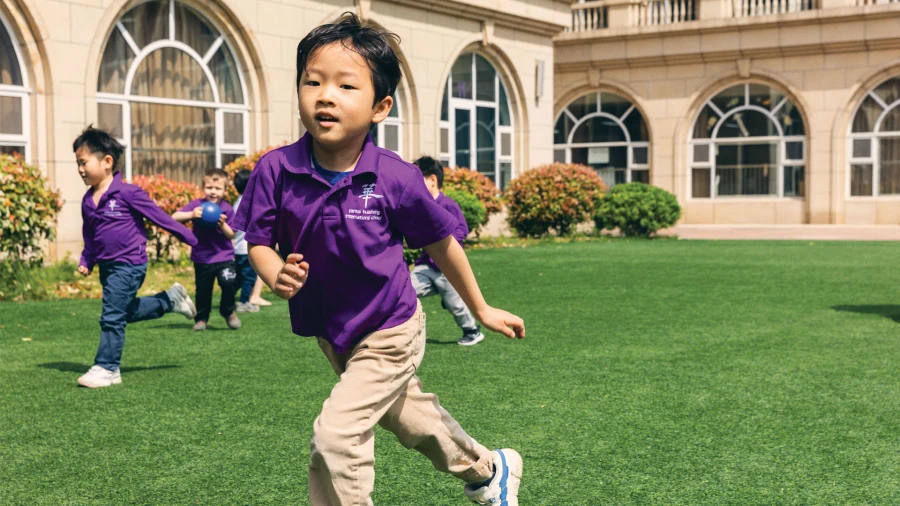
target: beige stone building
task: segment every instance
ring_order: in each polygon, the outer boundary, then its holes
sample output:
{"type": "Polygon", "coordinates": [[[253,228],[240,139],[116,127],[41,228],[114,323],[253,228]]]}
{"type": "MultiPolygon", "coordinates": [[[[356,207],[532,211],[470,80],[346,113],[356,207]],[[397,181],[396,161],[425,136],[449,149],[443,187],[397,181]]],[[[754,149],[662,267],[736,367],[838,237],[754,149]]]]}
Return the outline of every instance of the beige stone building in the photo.
{"type": "Polygon", "coordinates": [[[85,190],[73,161],[71,142],[89,122],[112,130],[128,149],[122,168],[126,176],[160,173],[177,179],[196,180],[200,171],[270,145],[295,140],[301,133],[294,82],[296,44],[307,31],[348,11],[399,34],[404,75],[391,117],[372,131],[379,144],[409,159],[424,154],[438,155],[449,166],[465,166],[484,173],[501,187],[524,170],[554,160],[590,164],[609,184],[641,180],[673,191],[685,208],[683,223],[822,224],[895,224],[900,222],[900,4],[877,0],[296,0],[0,0],[0,152],[17,151],[44,170],[66,199],[52,258],[81,252],[80,200],[85,190]]]}
{"type": "Polygon", "coordinates": [[[398,105],[391,117],[372,131],[379,144],[410,159],[424,153],[441,157],[447,164],[473,167],[502,185],[526,168],[551,161],[554,113],[553,88],[553,37],[568,25],[571,11],[567,0],[0,0],[0,152],[17,151],[44,170],[66,200],[50,257],[81,253],[80,201],[86,189],[77,174],[71,142],[89,122],[112,131],[128,149],[121,168],[127,177],[157,173],[184,180],[196,180],[204,168],[224,165],[238,156],[272,145],[295,140],[301,135],[295,84],[296,43],[311,29],[348,11],[399,34],[404,76],[395,98],[398,105]]]}
{"type": "Polygon", "coordinates": [[[574,3],[571,25],[555,39],[555,158],[592,164],[609,181],[644,180],[672,191],[684,206],[684,224],[900,224],[900,3],[862,0],[601,0],[574,3]]]}

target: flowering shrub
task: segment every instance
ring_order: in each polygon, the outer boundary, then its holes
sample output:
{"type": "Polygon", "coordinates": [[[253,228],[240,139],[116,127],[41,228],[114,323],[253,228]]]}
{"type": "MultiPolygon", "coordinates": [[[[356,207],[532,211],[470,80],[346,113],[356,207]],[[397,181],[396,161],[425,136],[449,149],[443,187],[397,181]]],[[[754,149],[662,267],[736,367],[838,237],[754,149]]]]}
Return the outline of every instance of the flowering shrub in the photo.
{"type": "Polygon", "coordinates": [[[642,183],[635,182],[615,186],[608,193],[598,200],[594,214],[595,224],[598,230],[618,228],[623,235],[632,236],[649,237],[661,229],[671,227],[680,219],[681,209],[674,195],[660,188],[642,183]]]}
{"type": "Polygon", "coordinates": [[[571,165],[555,163],[527,171],[511,182],[505,193],[505,200],[509,211],[508,222],[517,232],[520,237],[541,237],[553,229],[561,236],[569,233],[575,225],[590,220],[593,212],[596,198],[606,190],[606,186],[594,170],[582,165],[571,165]]]}
{"type": "Polygon", "coordinates": [[[446,189],[444,192],[445,196],[456,202],[460,207],[467,225],[470,231],[476,230],[486,222],[486,213],[484,204],[474,195],[465,191],[453,189],[446,189]]]}
{"type": "Polygon", "coordinates": [[[490,179],[476,171],[470,170],[466,168],[448,169],[444,169],[443,190],[445,193],[450,190],[461,190],[474,195],[484,204],[485,210],[485,215],[482,223],[475,227],[470,227],[477,235],[479,227],[485,224],[491,215],[498,212],[503,208],[498,189],[490,179]]]}
{"type": "Polygon", "coordinates": [[[228,174],[229,180],[225,196],[225,200],[233,204],[237,199],[239,195],[233,184],[233,179],[236,173],[242,170],[253,170],[258,160],[265,154],[272,150],[287,144],[286,142],[276,146],[269,146],[263,149],[237,159],[233,161],[224,167],[224,171],[228,174]]]}
{"type": "MultiPolygon", "coordinates": [[[[170,180],[161,175],[154,176],[137,176],[133,178],[133,183],[143,189],[166,213],[170,215],[194,199],[203,197],[203,191],[193,183],[170,180]]],[[[170,259],[172,254],[181,247],[181,243],[167,232],[145,220],[145,225],[148,241],[156,254],[152,257],[158,261],[170,259]]]]}
{"type": "MultiPolygon", "coordinates": [[[[56,234],[55,228],[56,218],[62,206],[61,192],[52,190],[38,168],[25,162],[21,156],[0,154],[0,255],[7,256],[13,260],[33,264],[39,264],[43,261],[42,241],[53,240],[56,234]]],[[[8,268],[14,262],[5,262],[8,268]]]]}

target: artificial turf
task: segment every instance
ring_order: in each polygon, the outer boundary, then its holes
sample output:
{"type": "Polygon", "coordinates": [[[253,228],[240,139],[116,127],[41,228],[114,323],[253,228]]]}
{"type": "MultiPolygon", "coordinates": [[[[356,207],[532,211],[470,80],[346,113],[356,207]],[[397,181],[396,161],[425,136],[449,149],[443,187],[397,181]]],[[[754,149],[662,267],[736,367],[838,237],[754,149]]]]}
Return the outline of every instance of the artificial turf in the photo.
{"type": "MultiPolygon", "coordinates": [[[[516,343],[493,334],[471,349],[455,345],[459,332],[436,298],[426,299],[429,343],[420,374],[424,384],[474,437],[487,446],[517,448],[526,464],[520,499],[521,505],[680,504],[900,504],[900,375],[895,361],[900,354],[900,245],[890,243],[607,241],[471,251],[469,255],[488,301],[525,317],[529,337],[516,343]]],[[[97,342],[100,300],[0,304],[0,504],[307,504],[306,472],[312,423],[336,378],[312,340],[290,335],[286,303],[279,301],[259,313],[243,315],[244,328],[230,332],[216,315],[206,333],[191,333],[189,321],[174,315],[128,326],[121,386],[95,390],[75,388],[75,379],[90,367],[97,342]]],[[[390,434],[376,427],[376,487],[373,499],[376,505],[464,505],[460,481],[435,471],[423,456],[403,448],[390,434]]]]}

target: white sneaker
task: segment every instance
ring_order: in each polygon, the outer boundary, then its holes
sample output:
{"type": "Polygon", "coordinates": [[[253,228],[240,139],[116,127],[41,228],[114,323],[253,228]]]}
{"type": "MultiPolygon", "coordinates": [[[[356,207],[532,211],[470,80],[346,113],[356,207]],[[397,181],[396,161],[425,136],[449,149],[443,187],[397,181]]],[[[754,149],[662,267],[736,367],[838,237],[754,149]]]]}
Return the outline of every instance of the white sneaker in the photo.
{"type": "Polygon", "coordinates": [[[91,388],[98,388],[107,387],[115,384],[119,384],[122,382],[119,368],[114,371],[110,371],[98,365],[93,365],[88,372],[81,376],[77,381],[80,386],[91,388]]]}
{"type": "Polygon", "coordinates": [[[467,484],[464,488],[465,493],[469,500],[479,505],[518,506],[518,494],[523,468],[523,463],[520,455],[513,449],[501,449],[493,452],[494,476],[485,484],[467,484]]]}
{"type": "Polygon", "coordinates": [[[189,319],[193,319],[196,315],[196,308],[186,289],[181,284],[176,282],[166,291],[172,303],[173,308],[172,312],[182,315],[189,319]]]}

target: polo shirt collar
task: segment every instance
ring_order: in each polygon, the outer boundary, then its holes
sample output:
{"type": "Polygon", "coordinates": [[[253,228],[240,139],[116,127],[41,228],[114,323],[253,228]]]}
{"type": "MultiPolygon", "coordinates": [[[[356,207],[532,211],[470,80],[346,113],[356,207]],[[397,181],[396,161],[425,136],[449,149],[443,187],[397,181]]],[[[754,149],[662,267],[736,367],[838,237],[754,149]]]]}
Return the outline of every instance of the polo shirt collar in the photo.
{"type": "MultiPolygon", "coordinates": [[[[117,171],[113,173],[113,179],[103,196],[104,199],[107,195],[111,195],[119,192],[122,188],[124,184],[121,172],[117,171]]],[[[92,196],[95,190],[92,186],[87,195],[92,196]]]]}
{"type": "MultiPolygon", "coordinates": [[[[312,165],[312,136],[307,132],[286,152],[286,163],[284,168],[290,172],[297,174],[305,174],[312,175],[315,171],[312,165]]],[[[368,172],[378,175],[378,149],[373,140],[371,135],[367,135],[363,145],[363,149],[355,168],[350,175],[352,176],[368,172]]]]}

